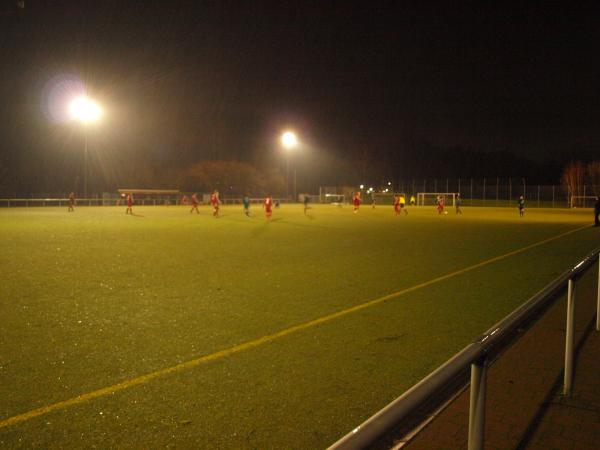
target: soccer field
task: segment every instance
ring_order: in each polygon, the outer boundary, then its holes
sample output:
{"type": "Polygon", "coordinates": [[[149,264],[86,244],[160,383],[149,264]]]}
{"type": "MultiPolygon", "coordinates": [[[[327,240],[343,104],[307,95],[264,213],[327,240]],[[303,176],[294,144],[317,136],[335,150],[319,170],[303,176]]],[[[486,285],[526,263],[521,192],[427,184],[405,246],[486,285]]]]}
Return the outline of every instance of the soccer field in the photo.
{"type": "Polygon", "coordinates": [[[208,207],[200,207],[201,215],[189,214],[186,207],[134,207],[135,216],[126,216],[122,207],[81,207],[68,214],[65,208],[0,209],[0,318],[0,445],[10,448],[202,448],[313,449],[326,447],[406,390],[600,243],[600,232],[591,227],[592,215],[586,210],[530,209],[522,219],[515,208],[464,208],[464,215],[438,216],[434,207],[410,208],[408,216],[394,216],[392,207],[363,208],[355,216],[349,206],[314,205],[306,217],[300,205],[282,205],[267,222],[258,206],[250,218],[243,215],[241,207],[225,206],[219,219],[212,218],[208,207]]]}

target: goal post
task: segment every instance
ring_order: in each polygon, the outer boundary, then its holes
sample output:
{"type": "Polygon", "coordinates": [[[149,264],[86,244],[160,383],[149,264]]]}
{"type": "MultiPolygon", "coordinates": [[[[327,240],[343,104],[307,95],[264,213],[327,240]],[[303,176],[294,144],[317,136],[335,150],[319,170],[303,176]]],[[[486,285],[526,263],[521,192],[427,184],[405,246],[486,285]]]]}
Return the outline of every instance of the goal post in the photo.
{"type": "Polygon", "coordinates": [[[345,195],[337,194],[332,194],[326,193],[322,198],[322,202],[327,204],[338,205],[345,203],[345,195]]]}
{"type": "Polygon", "coordinates": [[[596,200],[596,196],[571,196],[570,201],[570,208],[590,208],[594,206],[596,200]]]}
{"type": "Polygon", "coordinates": [[[419,192],[417,195],[417,206],[421,206],[436,205],[436,201],[438,196],[442,196],[444,199],[445,205],[454,207],[456,203],[456,199],[457,193],[448,193],[440,192],[442,193],[432,192],[427,193],[423,192],[419,192]]]}

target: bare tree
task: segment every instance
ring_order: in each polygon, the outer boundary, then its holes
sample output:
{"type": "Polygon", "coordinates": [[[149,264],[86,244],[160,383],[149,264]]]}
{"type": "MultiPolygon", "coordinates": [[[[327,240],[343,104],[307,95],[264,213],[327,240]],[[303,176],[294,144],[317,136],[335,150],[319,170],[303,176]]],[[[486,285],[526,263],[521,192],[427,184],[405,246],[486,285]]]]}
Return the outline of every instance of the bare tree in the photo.
{"type": "Polygon", "coordinates": [[[586,170],[589,181],[592,187],[593,191],[595,195],[600,195],[600,161],[593,161],[587,164],[586,170]]]}
{"type": "Polygon", "coordinates": [[[185,191],[199,191],[207,193],[217,188],[223,197],[231,195],[241,196],[246,193],[254,195],[261,195],[268,193],[280,195],[284,188],[284,179],[273,167],[263,167],[259,169],[248,163],[236,161],[214,160],[198,162],[180,173],[178,180],[179,187],[185,191]]]}
{"type": "Polygon", "coordinates": [[[568,164],[565,168],[562,175],[561,180],[562,184],[567,188],[569,198],[573,196],[578,196],[582,195],[581,191],[583,187],[585,179],[586,169],[584,165],[579,161],[575,161],[568,164]]]}

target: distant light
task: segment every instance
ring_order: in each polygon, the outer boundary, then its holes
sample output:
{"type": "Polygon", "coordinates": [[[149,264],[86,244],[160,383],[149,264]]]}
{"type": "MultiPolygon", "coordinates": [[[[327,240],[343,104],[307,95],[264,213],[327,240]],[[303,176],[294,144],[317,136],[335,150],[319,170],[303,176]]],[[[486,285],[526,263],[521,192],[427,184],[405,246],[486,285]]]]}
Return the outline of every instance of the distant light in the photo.
{"type": "Polygon", "coordinates": [[[69,111],[72,119],[85,123],[97,121],[102,116],[102,111],[99,105],[95,102],[84,96],[73,99],[69,106],[69,111]]]}
{"type": "Polygon", "coordinates": [[[290,149],[296,147],[298,143],[296,135],[292,132],[288,131],[282,135],[281,140],[282,143],[285,148],[290,149]]]}
{"type": "Polygon", "coordinates": [[[388,182],[388,186],[391,186],[392,183],[390,182],[388,182]]]}
{"type": "Polygon", "coordinates": [[[363,188],[364,190],[364,186],[362,183],[360,186],[361,191],[363,188]]]}

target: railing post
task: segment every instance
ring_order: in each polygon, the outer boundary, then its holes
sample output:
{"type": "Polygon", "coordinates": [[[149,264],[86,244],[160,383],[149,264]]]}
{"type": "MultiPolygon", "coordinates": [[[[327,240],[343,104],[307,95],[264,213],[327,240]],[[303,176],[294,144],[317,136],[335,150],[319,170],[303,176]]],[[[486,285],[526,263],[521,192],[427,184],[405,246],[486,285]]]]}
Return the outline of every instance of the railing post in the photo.
{"type": "Polygon", "coordinates": [[[570,397],[572,388],[573,368],[574,327],[575,323],[575,305],[576,283],[574,278],[569,278],[568,283],[567,312],[566,325],[565,357],[564,380],[563,394],[570,397]]]}
{"type": "Polygon", "coordinates": [[[598,289],[597,298],[597,303],[596,322],[596,331],[600,331],[600,255],[598,255],[598,270],[597,291],[598,289]]]}
{"type": "Polygon", "coordinates": [[[487,373],[486,358],[482,359],[471,364],[470,402],[469,423],[468,450],[483,450],[484,446],[485,428],[485,413],[486,395],[487,373]]]}

